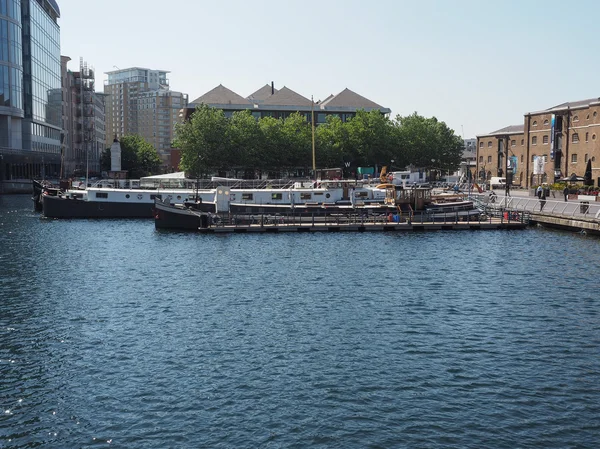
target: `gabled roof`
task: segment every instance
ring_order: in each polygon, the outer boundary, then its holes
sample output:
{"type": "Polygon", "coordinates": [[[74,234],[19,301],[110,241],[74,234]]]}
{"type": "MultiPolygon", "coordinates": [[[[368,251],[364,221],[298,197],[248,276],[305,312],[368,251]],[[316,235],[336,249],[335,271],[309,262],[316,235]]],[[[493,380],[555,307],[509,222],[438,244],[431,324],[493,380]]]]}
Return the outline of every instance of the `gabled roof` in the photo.
{"type": "Polygon", "coordinates": [[[193,104],[204,104],[211,105],[215,104],[222,105],[230,104],[245,105],[249,104],[249,101],[241,96],[220,84],[220,85],[190,103],[193,104]]]}
{"type": "Polygon", "coordinates": [[[331,94],[329,96],[324,99],[326,100],[318,100],[315,104],[321,105],[322,104],[333,98],[334,96],[335,95],[331,94]]]}
{"type": "Polygon", "coordinates": [[[273,94],[278,92],[278,90],[273,88],[271,85],[267,84],[262,87],[255,92],[248,96],[247,98],[251,103],[259,104],[263,102],[273,94]]]}
{"type": "Polygon", "coordinates": [[[478,137],[483,137],[499,135],[514,134],[519,134],[524,133],[524,126],[525,125],[522,124],[518,125],[511,125],[489,133],[477,136],[478,137]]]}
{"type": "Polygon", "coordinates": [[[334,108],[372,109],[384,109],[380,105],[346,88],[338,94],[328,98],[320,104],[321,109],[334,108]]]}
{"type": "Polygon", "coordinates": [[[600,98],[591,98],[593,99],[589,99],[571,102],[566,102],[552,107],[546,110],[550,111],[559,109],[573,108],[584,107],[588,106],[593,103],[597,103],[600,102],[600,98]]]}
{"type": "Polygon", "coordinates": [[[312,105],[312,101],[298,94],[287,87],[283,87],[282,89],[277,92],[266,99],[263,103],[264,105],[281,106],[305,106],[309,107],[312,105]]]}
{"type": "Polygon", "coordinates": [[[557,111],[564,111],[568,109],[581,109],[586,108],[592,105],[596,105],[600,104],[600,98],[592,98],[588,99],[570,102],[566,102],[549,108],[544,110],[530,112],[525,115],[538,114],[549,113],[557,111]]]}

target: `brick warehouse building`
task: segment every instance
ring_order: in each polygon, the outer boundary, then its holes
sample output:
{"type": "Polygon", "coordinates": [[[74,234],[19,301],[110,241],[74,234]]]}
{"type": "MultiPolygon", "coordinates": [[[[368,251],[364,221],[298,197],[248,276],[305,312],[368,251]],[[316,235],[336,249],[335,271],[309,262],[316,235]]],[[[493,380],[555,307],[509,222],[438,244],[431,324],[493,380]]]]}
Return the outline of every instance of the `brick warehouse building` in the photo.
{"type": "Polygon", "coordinates": [[[563,177],[569,176],[574,173],[579,176],[583,176],[589,159],[592,164],[592,178],[596,186],[600,185],[600,148],[598,140],[600,136],[600,98],[564,103],[545,110],[524,114],[524,124],[509,126],[484,135],[477,136],[477,178],[489,180],[493,176],[504,176],[508,168],[513,171],[513,182],[524,187],[529,187],[541,182],[552,183],[563,177]],[[534,161],[540,155],[545,161],[542,174],[534,176],[534,161]]]}

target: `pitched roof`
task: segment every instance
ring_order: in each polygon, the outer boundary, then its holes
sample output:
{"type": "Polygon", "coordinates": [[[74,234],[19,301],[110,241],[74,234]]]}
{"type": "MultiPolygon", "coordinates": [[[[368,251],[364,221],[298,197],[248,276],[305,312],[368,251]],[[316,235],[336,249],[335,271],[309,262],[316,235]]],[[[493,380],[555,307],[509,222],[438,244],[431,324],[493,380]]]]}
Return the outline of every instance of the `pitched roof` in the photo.
{"type": "Polygon", "coordinates": [[[581,109],[586,108],[590,106],[600,104],[600,98],[592,98],[588,99],[562,103],[544,110],[534,111],[530,112],[524,115],[540,114],[549,113],[556,111],[564,111],[568,109],[581,109]]]}
{"type": "Polygon", "coordinates": [[[248,105],[249,101],[241,96],[220,84],[220,85],[211,90],[195,100],[190,104],[205,104],[209,105],[214,104],[222,105],[229,104],[248,105]]]}
{"type": "Polygon", "coordinates": [[[300,95],[285,86],[277,92],[266,99],[263,103],[264,105],[281,106],[305,106],[309,107],[312,105],[312,101],[300,95]]]}
{"type": "Polygon", "coordinates": [[[491,131],[490,135],[499,134],[524,133],[524,126],[525,125],[521,124],[519,125],[511,125],[492,132],[491,131]]]}
{"type": "Polygon", "coordinates": [[[342,92],[327,99],[320,104],[321,109],[334,108],[341,108],[368,109],[384,109],[380,105],[354,92],[347,88],[345,88],[342,92]]]}
{"type": "Polygon", "coordinates": [[[278,92],[278,90],[273,88],[271,85],[267,84],[262,87],[247,97],[248,100],[254,103],[259,104],[261,103],[273,94],[278,92]]]}
{"type": "Polygon", "coordinates": [[[573,108],[584,107],[588,106],[593,103],[597,103],[600,102],[600,98],[594,98],[590,99],[582,100],[571,102],[566,102],[552,107],[547,109],[547,111],[557,110],[569,108],[573,108]]]}
{"type": "Polygon", "coordinates": [[[507,126],[498,130],[490,132],[490,133],[478,135],[477,137],[483,137],[499,135],[514,134],[519,134],[524,133],[524,126],[525,125],[522,124],[518,125],[513,125],[507,126]]]}

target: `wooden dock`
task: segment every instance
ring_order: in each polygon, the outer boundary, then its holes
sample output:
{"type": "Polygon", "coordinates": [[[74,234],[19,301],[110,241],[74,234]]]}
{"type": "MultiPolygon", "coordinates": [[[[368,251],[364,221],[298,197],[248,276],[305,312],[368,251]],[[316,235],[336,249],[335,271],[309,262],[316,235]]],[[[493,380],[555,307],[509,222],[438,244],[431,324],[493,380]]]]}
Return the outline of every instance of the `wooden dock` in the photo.
{"type": "Polygon", "coordinates": [[[358,223],[354,222],[348,223],[336,222],[296,223],[285,223],[233,225],[228,224],[214,225],[207,228],[199,228],[198,232],[207,234],[238,233],[279,233],[302,232],[306,233],[325,232],[411,232],[444,231],[485,230],[512,229],[524,229],[528,226],[528,222],[524,221],[506,220],[502,218],[491,218],[486,220],[462,222],[412,222],[394,223],[370,222],[358,223]]]}

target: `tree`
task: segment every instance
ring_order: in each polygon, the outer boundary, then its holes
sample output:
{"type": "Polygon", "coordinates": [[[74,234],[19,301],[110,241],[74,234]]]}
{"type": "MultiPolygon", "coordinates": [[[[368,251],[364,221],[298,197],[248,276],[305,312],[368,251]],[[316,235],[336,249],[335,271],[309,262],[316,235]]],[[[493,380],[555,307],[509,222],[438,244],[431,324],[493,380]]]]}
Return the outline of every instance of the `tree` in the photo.
{"type": "Polygon", "coordinates": [[[293,169],[301,167],[312,167],[312,132],[310,123],[307,122],[304,116],[296,112],[292,114],[283,121],[283,125],[281,129],[282,135],[282,151],[285,156],[284,165],[289,169],[293,169]]]}
{"type": "Polygon", "coordinates": [[[286,164],[283,149],[284,144],[283,129],[283,120],[270,117],[265,117],[258,122],[262,137],[264,143],[260,152],[253,159],[254,167],[258,168],[262,165],[264,169],[277,173],[277,177],[281,176],[281,172],[286,164]]]}
{"type": "Polygon", "coordinates": [[[358,165],[388,164],[394,152],[393,126],[389,119],[383,115],[377,110],[373,110],[369,112],[362,110],[358,110],[356,116],[349,120],[346,125],[348,129],[352,152],[358,165]]]}
{"type": "Polygon", "coordinates": [[[336,115],[328,115],[326,118],[326,123],[319,125],[316,129],[316,153],[317,165],[325,168],[342,167],[344,160],[352,161],[352,156],[350,152],[350,146],[349,133],[345,123],[343,123],[340,117],[336,115]]]}
{"type": "Polygon", "coordinates": [[[175,145],[181,149],[180,169],[197,176],[199,172],[214,171],[220,168],[228,168],[232,161],[227,151],[231,148],[228,139],[228,122],[222,110],[212,108],[206,105],[199,105],[188,121],[176,126],[176,134],[175,145]]]}
{"type": "Polygon", "coordinates": [[[398,144],[402,149],[405,155],[404,159],[418,167],[443,171],[452,171],[457,169],[461,162],[464,145],[462,138],[458,136],[443,122],[438,121],[436,117],[426,118],[415,113],[405,117],[397,116],[396,120],[397,126],[398,144]]]}
{"type": "MultiPolygon", "coordinates": [[[[138,135],[128,135],[121,138],[120,142],[121,150],[121,169],[127,171],[130,178],[137,178],[157,173],[161,163],[160,158],[155,148],[138,135]]],[[[111,170],[111,152],[109,147],[102,153],[101,160],[101,166],[103,171],[107,171],[111,170]]]]}
{"type": "Polygon", "coordinates": [[[253,172],[261,166],[262,159],[261,154],[263,150],[263,135],[259,124],[255,118],[249,110],[235,112],[232,116],[228,124],[228,133],[230,168],[239,168],[253,172]]]}

